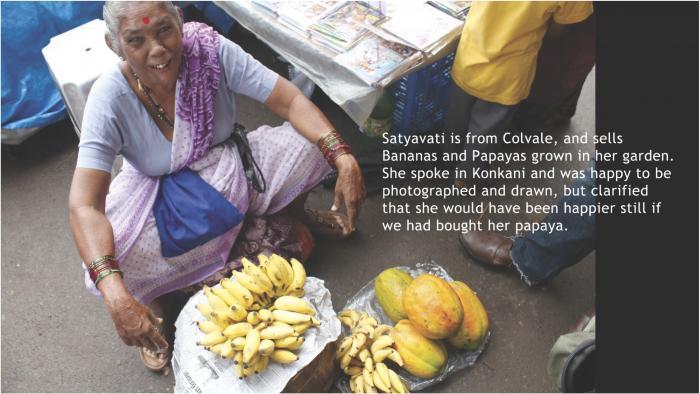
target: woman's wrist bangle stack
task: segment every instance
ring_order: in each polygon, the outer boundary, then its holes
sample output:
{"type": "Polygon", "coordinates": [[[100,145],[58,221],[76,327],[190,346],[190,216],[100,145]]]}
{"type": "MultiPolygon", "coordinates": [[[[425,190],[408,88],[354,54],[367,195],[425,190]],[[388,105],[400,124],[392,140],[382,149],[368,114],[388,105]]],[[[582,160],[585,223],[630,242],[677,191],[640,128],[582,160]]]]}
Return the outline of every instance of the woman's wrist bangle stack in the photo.
{"type": "Polygon", "coordinates": [[[111,255],[105,255],[94,260],[88,265],[88,270],[91,280],[95,283],[95,287],[103,279],[108,276],[115,273],[120,274],[123,278],[123,272],[119,268],[117,261],[115,257],[111,255]]]}
{"type": "Polygon", "coordinates": [[[331,130],[319,139],[317,144],[327,162],[333,167],[335,167],[335,160],[339,157],[345,154],[351,154],[352,151],[349,145],[342,138],[336,130],[331,130]]]}

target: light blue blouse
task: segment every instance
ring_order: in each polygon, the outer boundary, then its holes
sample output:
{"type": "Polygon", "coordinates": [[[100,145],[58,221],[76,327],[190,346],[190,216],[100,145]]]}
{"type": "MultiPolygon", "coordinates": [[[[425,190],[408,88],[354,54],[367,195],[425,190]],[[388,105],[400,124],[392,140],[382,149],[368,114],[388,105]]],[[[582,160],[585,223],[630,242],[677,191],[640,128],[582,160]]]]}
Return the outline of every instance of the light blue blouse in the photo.
{"type": "MultiPolygon", "coordinates": [[[[116,63],[98,78],[91,90],[85,108],[78,154],[77,167],[97,169],[110,172],[116,156],[120,154],[143,174],[150,176],[160,176],[169,173],[172,144],[167,140],[127,82],[116,63]]],[[[260,102],[266,101],[277,82],[278,75],[260,63],[234,43],[220,35],[220,45],[219,50],[221,70],[220,84],[215,99],[214,128],[214,145],[224,141],[231,135],[236,117],[235,93],[240,93],[260,102]]]]}

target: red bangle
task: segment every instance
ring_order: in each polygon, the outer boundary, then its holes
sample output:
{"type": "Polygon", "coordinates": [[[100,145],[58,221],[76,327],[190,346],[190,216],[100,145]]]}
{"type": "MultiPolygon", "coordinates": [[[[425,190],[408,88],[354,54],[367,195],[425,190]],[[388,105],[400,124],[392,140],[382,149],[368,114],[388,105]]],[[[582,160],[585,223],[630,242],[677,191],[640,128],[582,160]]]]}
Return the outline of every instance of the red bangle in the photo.
{"type": "Polygon", "coordinates": [[[335,160],[342,155],[352,153],[351,147],[345,142],[336,130],[332,130],[324,135],[317,143],[318,146],[325,159],[329,164],[330,166],[335,167],[335,160]]]}
{"type": "Polygon", "coordinates": [[[118,262],[114,258],[110,259],[104,260],[96,264],[91,264],[88,270],[91,279],[94,283],[102,271],[109,270],[115,270],[119,271],[118,262]]]}

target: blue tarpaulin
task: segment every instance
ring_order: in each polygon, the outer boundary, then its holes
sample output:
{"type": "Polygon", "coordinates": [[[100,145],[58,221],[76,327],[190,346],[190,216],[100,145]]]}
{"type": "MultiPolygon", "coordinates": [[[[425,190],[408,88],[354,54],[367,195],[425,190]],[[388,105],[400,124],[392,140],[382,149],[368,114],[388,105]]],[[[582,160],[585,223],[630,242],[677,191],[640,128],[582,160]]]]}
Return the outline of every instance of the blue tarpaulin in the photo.
{"type": "MultiPolygon", "coordinates": [[[[1,37],[2,53],[2,115],[1,120],[3,132],[19,129],[25,129],[45,126],[66,117],[66,109],[41,52],[53,36],[60,34],[95,19],[101,19],[103,2],[72,2],[9,2],[3,1],[1,5],[2,17],[1,37]]],[[[228,31],[235,21],[222,10],[210,2],[175,2],[179,6],[193,5],[202,11],[211,22],[224,32],[228,31]]]]}
{"type": "Polygon", "coordinates": [[[66,111],[59,92],[50,75],[48,67],[41,53],[42,48],[47,45],[52,37],[97,18],[101,18],[103,2],[1,2],[2,19],[1,36],[2,54],[1,66],[2,76],[2,129],[6,130],[39,127],[55,122],[65,117],[66,111]]]}

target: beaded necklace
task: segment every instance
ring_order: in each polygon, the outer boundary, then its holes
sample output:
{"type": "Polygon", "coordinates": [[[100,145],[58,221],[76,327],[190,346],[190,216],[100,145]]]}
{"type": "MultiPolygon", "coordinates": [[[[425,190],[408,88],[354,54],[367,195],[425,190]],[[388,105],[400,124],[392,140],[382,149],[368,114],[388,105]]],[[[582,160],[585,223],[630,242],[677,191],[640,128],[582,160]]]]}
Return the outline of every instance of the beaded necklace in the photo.
{"type": "Polygon", "coordinates": [[[170,128],[174,128],[174,122],[170,120],[162,106],[152,98],[151,93],[151,89],[141,83],[141,81],[137,75],[132,71],[132,74],[136,81],[139,89],[146,97],[149,102],[153,108],[156,112],[156,116],[162,121],[166,123],[170,128]]]}

